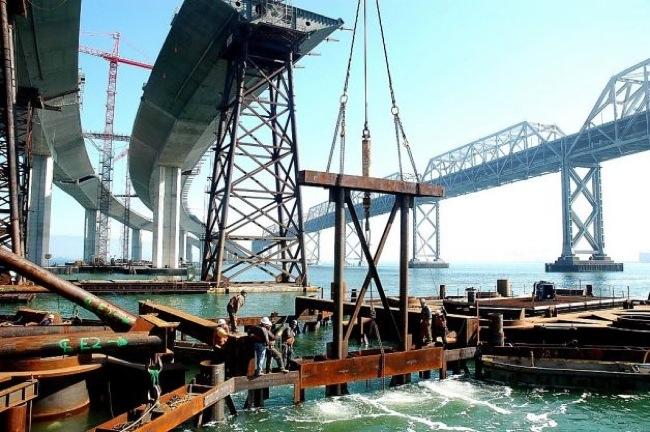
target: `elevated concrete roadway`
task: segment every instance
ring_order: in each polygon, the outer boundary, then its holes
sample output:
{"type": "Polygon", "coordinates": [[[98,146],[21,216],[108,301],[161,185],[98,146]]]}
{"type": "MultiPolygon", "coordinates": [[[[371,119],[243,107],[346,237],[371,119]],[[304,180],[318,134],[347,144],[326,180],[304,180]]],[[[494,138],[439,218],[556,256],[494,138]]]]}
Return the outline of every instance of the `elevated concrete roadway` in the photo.
{"type": "MultiPolygon", "coordinates": [[[[96,213],[100,184],[87,153],[82,134],[79,106],[78,83],[78,54],[81,0],[69,0],[53,8],[42,8],[30,7],[28,16],[16,18],[16,77],[18,86],[38,88],[45,104],[52,109],[36,111],[34,120],[33,141],[34,167],[28,233],[28,253],[31,260],[39,264],[44,263],[44,255],[49,252],[49,232],[52,182],[71,196],[90,213],[88,220],[96,213]]],[[[152,220],[132,211],[129,220],[129,226],[135,230],[152,230],[152,220]]],[[[110,216],[119,222],[124,223],[124,205],[113,197],[110,216]]],[[[86,246],[94,250],[94,242],[87,238],[86,246]]],[[[86,257],[92,253],[86,250],[86,257]]]]}
{"type": "MultiPolygon", "coordinates": [[[[181,205],[181,190],[188,185],[182,173],[190,173],[215,139],[217,108],[221,102],[221,93],[225,85],[227,61],[219,55],[226,46],[228,38],[241,20],[267,22],[268,15],[259,15],[261,0],[238,1],[222,0],[186,0],[174,18],[169,34],[156,61],[143,95],[133,128],[129,152],[130,175],[137,195],[154,213],[154,264],[175,267],[178,262],[178,235],[181,224],[188,232],[203,233],[202,222],[188,213],[188,209],[181,205]],[[171,196],[164,192],[174,190],[176,195],[171,196]]],[[[293,23],[309,35],[301,45],[301,56],[307,53],[342,25],[342,21],[328,18],[296,8],[291,8],[293,23]]]]}

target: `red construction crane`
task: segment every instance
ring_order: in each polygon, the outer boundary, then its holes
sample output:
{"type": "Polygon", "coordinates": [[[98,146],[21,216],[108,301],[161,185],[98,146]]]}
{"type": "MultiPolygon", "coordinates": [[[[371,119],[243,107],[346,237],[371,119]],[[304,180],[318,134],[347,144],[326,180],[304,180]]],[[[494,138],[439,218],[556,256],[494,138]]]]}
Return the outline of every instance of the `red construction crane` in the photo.
{"type": "MultiPolygon", "coordinates": [[[[100,165],[99,213],[97,222],[95,258],[108,263],[109,241],[109,214],[111,199],[113,162],[113,143],[114,137],[113,133],[117,79],[117,68],[120,63],[151,70],[153,66],[146,63],[121,57],[119,53],[120,41],[120,33],[116,32],[109,35],[113,38],[113,50],[109,52],[83,46],[78,47],[80,52],[102,58],[109,62],[109,70],[103,146],[101,150],[100,165]]],[[[123,235],[123,259],[128,258],[129,233],[128,228],[129,202],[125,197],[125,221],[123,235]]],[[[130,195],[127,175],[126,195],[130,195]]]]}

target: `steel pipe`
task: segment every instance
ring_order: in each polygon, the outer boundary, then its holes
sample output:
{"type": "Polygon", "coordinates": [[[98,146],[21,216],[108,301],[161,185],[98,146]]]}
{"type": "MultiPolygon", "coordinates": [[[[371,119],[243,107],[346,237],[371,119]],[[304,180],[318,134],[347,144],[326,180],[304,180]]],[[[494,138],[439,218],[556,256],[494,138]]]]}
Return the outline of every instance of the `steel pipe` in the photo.
{"type": "Polygon", "coordinates": [[[162,339],[157,336],[152,336],[145,332],[132,332],[119,334],[100,332],[102,333],[79,335],[56,335],[4,338],[0,340],[0,358],[33,357],[44,357],[96,353],[113,354],[117,353],[148,350],[159,350],[163,345],[162,339]]]}
{"type": "Polygon", "coordinates": [[[15,271],[24,277],[52,291],[73,302],[96,315],[115,330],[118,331],[128,330],[134,325],[137,318],[136,316],[60,278],[37,265],[7,250],[6,248],[0,247],[0,263],[10,269],[15,271]]]}

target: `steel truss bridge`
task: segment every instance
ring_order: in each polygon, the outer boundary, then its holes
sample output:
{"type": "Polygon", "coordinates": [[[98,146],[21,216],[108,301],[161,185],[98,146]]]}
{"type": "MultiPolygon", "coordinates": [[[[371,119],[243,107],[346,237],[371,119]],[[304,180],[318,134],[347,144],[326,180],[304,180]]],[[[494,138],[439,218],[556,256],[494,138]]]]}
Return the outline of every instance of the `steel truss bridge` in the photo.
{"type": "MultiPolygon", "coordinates": [[[[649,117],[650,89],[649,84],[650,58],[626,69],[610,78],[579,132],[566,136],[556,125],[522,122],[430,159],[423,174],[423,181],[443,185],[446,199],[561,171],[562,181],[563,246],[561,255],[556,264],[574,266],[580,262],[593,265],[589,269],[610,269],[613,264],[605,254],[600,171],[603,162],[650,149],[649,117]],[[589,255],[589,261],[578,261],[580,255],[589,255]]],[[[438,207],[439,201],[421,201],[416,203],[413,237],[413,261],[440,261],[438,207]]],[[[325,202],[309,208],[304,226],[308,238],[307,245],[315,248],[309,254],[312,262],[318,259],[318,232],[333,226],[334,214],[329,202],[325,202]]],[[[371,216],[387,214],[393,206],[392,197],[377,195],[372,197],[371,216]]],[[[349,261],[353,262],[361,255],[350,244],[347,253],[349,261]]],[[[356,200],[360,212],[361,196],[356,200]]]]}

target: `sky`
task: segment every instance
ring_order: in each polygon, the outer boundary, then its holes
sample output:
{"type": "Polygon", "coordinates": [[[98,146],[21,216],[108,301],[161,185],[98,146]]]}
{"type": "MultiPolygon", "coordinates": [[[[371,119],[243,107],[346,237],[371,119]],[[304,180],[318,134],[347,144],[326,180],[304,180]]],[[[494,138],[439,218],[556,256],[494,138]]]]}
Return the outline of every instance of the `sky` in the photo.
{"type": "MultiPolygon", "coordinates": [[[[568,134],[578,131],[610,76],[650,56],[649,2],[642,0],[603,1],[599,0],[547,1],[497,0],[382,0],[381,4],[398,104],[419,170],[423,171],[429,158],[524,120],[557,125],[568,134]]],[[[441,202],[441,254],[446,261],[555,261],[561,250],[561,202],[559,174],[555,174],[441,202]]],[[[332,36],[339,41],[326,43],[315,49],[319,55],[305,58],[296,72],[296,96],[301,168],[324,170],[332,137],[345,70],[351,32],[341,31],[332,36]]],[[[87,0],[82,4],[81,44],[109,51],[112,41],[106,33],[121,32],[123,56],[153,63],[168,31],[174,12],[182,5],[180,0],[87,0]]],[[[605,163],[602,170],[606,250],[615,259],[634,262],[641,250],[650,250],[650,206],[642,187],[650,181],[650,154],[639,154],[605,163]]],[[[397,170],[389,97],[373,2],[369,2],[370,127],[373,138],[372,174],[381,178],[397,170]]],[[[83,208],[57,188],[53,198],[52,254],[69,257],[82,254],[83,208]]],[[[108,65],[100,58],[81,55],[79,65],[86,77],[82,123],[85,130],[103,130],[108,65]]],[[[148,71],[128,66],[119,66],[115,132],[130,133],[148,71]]],[[[348,149],[345,170],[352,175],[360,173],[360,138],[362,126],[361,59],[359,51],[354,59],[348,113],[348,149]]],[[[346,21],[346,27],[352,27],[356,2],[352,0],[294,0],[294,5],[346,21]]],[[[191,203],[198,215],[204,211],[204,183],[199,178],[192,190],[191,203]]],[[[322,190],[304,192],[304,209],[327,198],[322,190]]],[[[323,260],[331,259],[332,232],[328,229],[321,237],[323,260]]],[[[119,194],[124,188],[124,159],[116,165],[114,190],[119,194]]],[[[111,250],[118,254],[120,227],[113,223],[111,250]]],[[[150,255],[150,235],[145,236],[145,257],[150,255]]],[[[379,231],[382,218],[375,218],[373,230],[379,231]]],[[[141,213],[151,214],[142,204],[134,205],[141,213]]],[[[385,255],[388,262],[396,258],[395,250],[385,255]]],[[[97,153],[89,146],[92,161],[98,161],[97,153]]]]}

